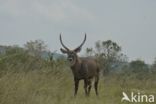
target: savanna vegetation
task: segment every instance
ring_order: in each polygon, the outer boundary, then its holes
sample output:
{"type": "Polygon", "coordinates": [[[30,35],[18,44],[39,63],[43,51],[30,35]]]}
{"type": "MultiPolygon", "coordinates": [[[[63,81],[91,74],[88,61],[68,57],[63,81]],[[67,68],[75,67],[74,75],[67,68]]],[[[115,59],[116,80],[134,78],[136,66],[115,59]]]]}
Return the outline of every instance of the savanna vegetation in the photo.
{"type": "MultiPolygon", "coordinates": [[[[0,52],[0,104],[131,104],[128,102],[121,102],[121,98],[123,97],[122,93],[123,91],[128,93],[133,92],[139,92],[143,94],[152,94],[156,96],[156,59],[152,65],[147,64],[142,60],[136,60],[129,62],[127,56],[122,53],[122,48],[117,43],[110,40],[106,41],[98,41],[95,43],[95,47],[87,48],[85,56],[91,56],[97,58],[100,65],[101,71],[99,87],[99,96],[97,97],[93,88],[92,88],[90,97],[85,97],[83,86],[83,82],[80,82],[80,85],[77,97],[73,96],[74,89],[73,76],[71,71],[68,65],[68,63],[63,57],[55,59],[54,56],[55,54],[48,51],[47,47],[42,40],[37,40],[35,41],[29,41],[21,48],[17,46],[0,46],[4,48],[0,52]],[[48,53],[48,57],[43,57],[43,53],[46,51],[48,53]]],[[[146,103],[140,103],[143,104],[148,104],[146,103]]]]}

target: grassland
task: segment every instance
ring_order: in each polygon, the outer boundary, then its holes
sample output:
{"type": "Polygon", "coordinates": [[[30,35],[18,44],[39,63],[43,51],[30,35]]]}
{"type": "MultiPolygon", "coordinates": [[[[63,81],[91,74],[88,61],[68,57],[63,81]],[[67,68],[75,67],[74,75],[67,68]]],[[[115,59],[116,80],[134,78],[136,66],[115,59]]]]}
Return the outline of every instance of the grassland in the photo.
{"type": "MultiPolygon", "coordinates": [[[[125,102],[121,102],[122,94],[123,91],[127,93],[134,92],[139,92],[143,94],[154,94],[156,98],[156,77],[154,74],[149,75],[149,77],[141,79],[136,79],[135,75],[123,73],[121,74],[112,74],[105,76],[100,76],[99,90],[99,94],[98,98],[95,94],[94,89],[91,90],[91,94],[89,97],[85,97],[84,91],[83,88],[83,81],[80,82],[79,90],[78,93],[77,97],[74,97],[73,94],[74,88],[73,77],[70,69],[60,61],[58,65],[54,65],[48,62],[41,60],[33,58],[22,53],[23,54],[17,55],[12,55],[5,57],[1,57],[0,64],[0,104],[130,104],[132,103],[125,102]]],[[[139,103],[142,104],[149,104],[147,103],[139,103]]]]}
{"type": "Polygon", "coordinates": [[[0,104],[130,104],[126,102],[121,103],[122,93],[123,91],[127,92],[127,93],[132,91],[135,92],[139,91],[143,93],[150,94],[155,94],[156,90],[156,81],[149,80],[145,80],[139,81],[141,80],[124,79],[120,77],[115,75],[111,75],[106,77],[101,77],[101,78],[99,86],[99,93],[100,93],[99,97],[96,97],[95,94],[94,90],[92,89],[90,97],[85,97],[83,87],[83,81],[80,82],[80,84],[78,94],[76,98],[73,95],[73,78],[71,72],[67,67],[63,69],[52,70],[48,69],[42,70],[38,70],[26,72],[21,71],[17,72],[8,72],[3,76],[0,79],[0,104]]]}

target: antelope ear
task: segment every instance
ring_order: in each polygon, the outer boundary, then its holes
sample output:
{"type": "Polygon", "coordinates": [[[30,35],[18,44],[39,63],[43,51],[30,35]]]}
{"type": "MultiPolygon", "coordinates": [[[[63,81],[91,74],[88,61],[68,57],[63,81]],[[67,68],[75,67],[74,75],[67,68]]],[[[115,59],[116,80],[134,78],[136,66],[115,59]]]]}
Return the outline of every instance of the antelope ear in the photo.
{"type": "Polygon", "coordinates": [[[81,47],[74,49],[74,53],[75,52],[77,53],[81,51],[81,47]]]}
{"type": "Polygon", "coordinates": [[[63,53],[67,53],[67,50],[65,50],[61,48],[60,47],[60,51],[63,53]]]}

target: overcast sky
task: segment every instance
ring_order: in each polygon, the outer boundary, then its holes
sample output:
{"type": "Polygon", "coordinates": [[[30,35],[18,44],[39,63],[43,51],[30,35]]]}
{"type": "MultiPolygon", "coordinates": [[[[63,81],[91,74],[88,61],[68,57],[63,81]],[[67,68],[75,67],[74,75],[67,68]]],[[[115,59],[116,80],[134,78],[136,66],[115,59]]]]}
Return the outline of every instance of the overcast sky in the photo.
{"type": "Polygon", "coordinates": [[[128,56],[130,60],[139,59],[145,60],[148,63],[152,63],[156,55],[156,0],[0,0],[0,45],[12,45],[17,44],[21,46],[30,40],[34,40],[39,39],[43,40],[48,46],[50,50],[59,50],[61,46],[59,40],[59,35],[62,31],[62,36],[65,44],[70,47],[73,48],[80,44],[84,37],[84,32],[88,33],[87,34],[87,40],[83,48],[84,49],[87,47],[94,47],[94,43],[98,40],[106,40],[110,39],[118,43],[122,47],[122,51],[128,56]]]}

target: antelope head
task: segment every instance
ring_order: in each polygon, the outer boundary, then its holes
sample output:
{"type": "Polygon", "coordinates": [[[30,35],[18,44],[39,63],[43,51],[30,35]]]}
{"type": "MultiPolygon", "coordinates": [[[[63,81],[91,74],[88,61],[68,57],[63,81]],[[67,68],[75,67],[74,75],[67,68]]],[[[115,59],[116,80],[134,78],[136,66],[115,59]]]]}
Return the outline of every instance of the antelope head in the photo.
{"type": "Polygon", "coordinates": [[[73,67],[74,64],[75,66],[75,64],[79,59],[77,55],[77,53],[81,51],[82,46],[83,46],[86,40],[86,33],[83,41],[77,48],[76,48],[72,50],[65,46],[63,43],[62,38],[60,33],[60,39],[61,45],[64,47],[60,49],[62,53],[67,54],[67,59],[73,67]],[[63,48],[64,48],[64,49],[63,50],[63,48]]]}

